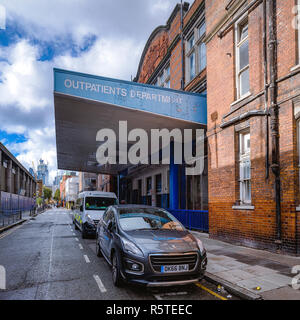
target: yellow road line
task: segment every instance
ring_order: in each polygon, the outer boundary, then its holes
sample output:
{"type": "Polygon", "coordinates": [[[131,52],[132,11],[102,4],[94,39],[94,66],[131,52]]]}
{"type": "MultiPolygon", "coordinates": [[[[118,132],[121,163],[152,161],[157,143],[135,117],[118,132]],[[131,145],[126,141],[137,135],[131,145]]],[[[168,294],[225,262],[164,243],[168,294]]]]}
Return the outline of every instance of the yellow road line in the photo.
{"type": "Polygon", "coordinates": [[[9,235],[15,231],[20,228],[25,224],[23,222],[23,224],[12,228],[11,230],[5,231],[0,235],[0,239],[2,239],[9,235]]]}
{"type": "Polygon", "coordinates": [[[228,300],[228,299],[222,296],[207,288],[201,284],[200,283],[196,283],[196,287],[197,286],[202,289],[215,296],[216,297],[221,300],[228,300]]]}

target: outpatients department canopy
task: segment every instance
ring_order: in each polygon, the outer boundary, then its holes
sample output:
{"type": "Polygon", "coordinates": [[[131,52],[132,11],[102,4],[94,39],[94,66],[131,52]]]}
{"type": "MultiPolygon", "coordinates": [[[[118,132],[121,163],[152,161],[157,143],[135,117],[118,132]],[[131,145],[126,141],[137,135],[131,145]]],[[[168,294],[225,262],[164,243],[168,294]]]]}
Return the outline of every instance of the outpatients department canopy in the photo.
{"type": "Polygon", "coordinates": [[[99,165],[96,160],[95,154],[98,147],[101,143],[96,141],[96,135],[99,130],[105,128],[113,129],[118,137],[120,120],[128,122],[128,132],[133,129],[140,128],[148,132],[152,129],[165,129],[171,130],[175,128],[184,129],[194,129],[206,127],[207,121],[206,95],[185,92],[132,82],[113,79],[74,72],[54,68],[54,97],[57,153],[58,169],[112,174],[116,174],[124,169],[124,165],[99,165]]]}
{"type": "Polygon", "coordinates": [[[197,94],[180,91],[132,82],[113,79],[62,70],[58,69],[54,69],[54,92],[101,102],[105,102],[114,105],[153,113],[174,118],[200,123],[206,125],[207,121],[206,94],[197,94]]]}

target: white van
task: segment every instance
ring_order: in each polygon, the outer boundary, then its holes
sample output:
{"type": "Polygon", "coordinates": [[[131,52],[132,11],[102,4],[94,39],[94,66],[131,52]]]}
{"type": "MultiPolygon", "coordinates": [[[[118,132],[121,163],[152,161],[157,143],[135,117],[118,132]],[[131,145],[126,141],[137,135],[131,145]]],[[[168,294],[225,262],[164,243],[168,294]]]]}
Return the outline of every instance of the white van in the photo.
{"type": "Polygon", "coordinates": [[[118,200],[116,194],[111,192],[90,191],[86,191],[80,193],[76,202],[75,208],[73,210],[73,222],[75,225],[75,229],[80,229],[82,233],[82,238],[86,238],[88,235],[95,236],[96,234],[96,228],[99,221],[102,217],[105,211],[108,206],[118,204],[118,200]]]}

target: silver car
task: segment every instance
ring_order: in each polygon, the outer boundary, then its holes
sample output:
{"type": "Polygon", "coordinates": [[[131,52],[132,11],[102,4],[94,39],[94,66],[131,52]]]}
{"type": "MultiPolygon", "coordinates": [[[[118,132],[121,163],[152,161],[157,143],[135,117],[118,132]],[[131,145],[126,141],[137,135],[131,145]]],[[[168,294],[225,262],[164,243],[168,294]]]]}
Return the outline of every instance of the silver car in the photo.
{"type": "Polygon", "coordinates": [[[97,227],[96,240],[96,250],[99,257],[103,256],[112,268],[112,275],[113,283],[118,286],[125,282],[144,285],[151,287],[164,286],[183,285],[196,282],[203,278],[207,263],[207,258],[206,251],[203,246],[202,242],[193,235],[173,216],[165,209],[148,206],[138,205],[116,205],[108,207],[97,227]]]}

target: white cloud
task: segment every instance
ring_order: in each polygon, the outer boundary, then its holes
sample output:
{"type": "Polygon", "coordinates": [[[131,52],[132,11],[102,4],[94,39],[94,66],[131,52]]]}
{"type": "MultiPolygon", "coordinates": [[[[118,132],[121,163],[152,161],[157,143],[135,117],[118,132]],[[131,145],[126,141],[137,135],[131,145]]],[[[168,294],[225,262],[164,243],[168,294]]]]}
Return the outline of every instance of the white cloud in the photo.
{"type": "Polygon", "coordinates": [[[157,1],[153,1],[153,5],[151,6],[150,11],[153,15],[156,15],[163,12],[166,13],[164,12],[171,14],[172,7],[174,6],[174,2],[170,1],[160,0],[155,0],[157,1]]]}
{"type": "Polygon", "coordinates": [[[141,43],[137,43],[130,39],[98,39],[91,49],[78,57],[73,57],[69,55],[60,56],[55,59],[54,63],[56,67],[65,68],[70,70],[77,71],[127,80],[130,80],[130,76],[135,74],[137,66],[143,47],[141,43]]]}
{"type": "Polygon", "coordinates": [[[0,117],[1,129],[11,133],[23,134],[27,138],[26,142],[7,145],[8,148],[19,153],[18,159],[27,167],[32,166],[32,160],[36,164],[41,157],[49,164],[51,183],[56,173],[56,152],[54,122],[53,89],[53,73],[52,68],[56,67],[110,77],[129,80],[131,76],[135,76],[143,47],[154,28],[165,23],[178,0],[116,0],[112,1],[102,0],[28,0],[20,2],[20,0],[1,0],[7,12],[8,29],[11,25],[25,31],[25,39],[15,38],[16,42],[8,47],[0,47],[0,117]],[[55,56],[52,61],[41,61],[40,57],[45,40],[47,45],[60,48],[62,43],[66,42],[65,52],[55,56]],[[77,46],[82,47],[87,37],[95,35],[96,39],[89,49],[74,57],[68,49],[68,45],[75,42],[77,46]]]}
{"type": "Polygon", "coordinates": [[[27,40],[22,40],[5,50],[4,56],[8,61],[2,63],[2,73],[0,77],[0,113],[1,129],[9,133],[24,134],[28,140],[26,142],[8,145],[9,149],[20,154],[18,158],[27,168],[32,166],[32,159],[36,164],[41,157],[49,163],[51,182],[56,173],[56,152],[53,107],[53,67],[58,67],[66,69],[129,80],[131,75],[134,75],[142,49],[142,45],[131,40],[98,39],[90,49],[77,57],[73,57],[69,54],[58,56],[52,61],[38,61],[40,49],[37,45],[32,45],[27,40]]]}
{"type": "Polygon", "coordinates": [[[39,51],[38,47],[30,45],[27,40],[21,40],[13,46],[1,51],[1,52],[7,61],[1,63],[1,79],[2,83],[0,83],[0,104],[2,105],[17,104],[26,111],[29,111],[36,108],[44,108],[51,103],[51,91],[48,90],[51,82],[51,76],[49,76],[50,68],[50,64],[36,60],[39,58],[39,51]]]}
{"type": "Polygon", "coordinates": [[[89,34],[94,34],[101,37],[105,37],[115,35],[124,36],[129,35],[138,40],[145,39],[157,25],[165,23],[171,13],[171,11],[180,0],[112,0],[114,1],[101,0],[28,0],[20,2],[20,0],[2,0],[3,4],[6,8],[8,19],[14,19],[23,24],[28,33],[37,38],[48,40],[67,35],[72,35],[80,42],[82,38],[89,34]]]}

